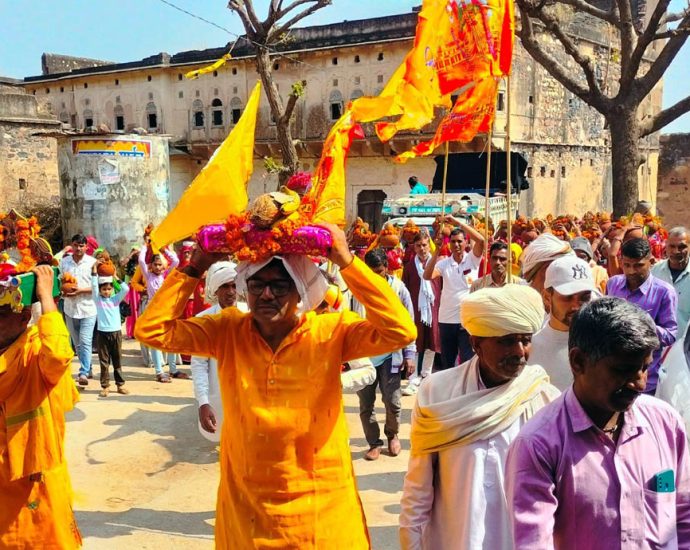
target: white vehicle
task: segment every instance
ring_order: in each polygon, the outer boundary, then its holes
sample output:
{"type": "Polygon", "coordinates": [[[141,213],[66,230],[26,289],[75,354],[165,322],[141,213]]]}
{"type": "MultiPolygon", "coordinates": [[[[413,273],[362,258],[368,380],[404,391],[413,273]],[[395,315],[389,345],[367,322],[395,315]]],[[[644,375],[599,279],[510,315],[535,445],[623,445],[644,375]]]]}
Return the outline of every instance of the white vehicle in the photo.
{"type": "MultiPolygon", "coordinates": [[[[417,226],[430,228],[436,216],[442,213],[441,202],[442,195],[438,192],[429,194],[406,195],[393,199],[388,199],[384,201],[382,212],[384,223],[390,222],[397,226],[403,226],[411,218],[417,226]]],[[[471,214],[479,213],[483,215],[485,210],[485,197],[477,193],[448,193],[446,197],[444,212],[468,220],[471,214]]],[[[506,195],[497,195],[489,198],[489,216],[496,226],[508,217],[508,201],[506,195]]],[[[511,207],[511,216],[515,218],[519,203],[518,194],[512,196],[511,207]]]]}

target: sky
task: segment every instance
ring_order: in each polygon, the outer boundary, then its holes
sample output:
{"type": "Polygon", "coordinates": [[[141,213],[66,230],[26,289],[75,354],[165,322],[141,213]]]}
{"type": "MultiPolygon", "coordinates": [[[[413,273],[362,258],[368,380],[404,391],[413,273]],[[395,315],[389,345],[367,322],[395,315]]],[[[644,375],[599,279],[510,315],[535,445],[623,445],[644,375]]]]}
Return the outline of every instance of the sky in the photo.
{"type": "MultiPolygon", "coordinates": [[[[227,0],[168,0],[173,4],[213,22],[228,30],[222,30],[178,11],[161,0],[61,0],[0,0],[0,20],[2,24],[2,39],[0,43],[0,75],[17,78],[41,74],[41,54],[47,52],[121,62],[138,60],[162,52],[173,54],[181,51],[222,46],[243,32],[239,18],[227,8],[227,0]]],[[[421,4],[421,0],[334,0],[332,5],[321,10],[304,20],[304,25],[326,24],[347,19],[351,20],[409,12],[413,6],[421,4]]],[[[690,39],[667,72],[664,83],[664,106],[669,106],[690,94],[690,39]]],[[[665,128],[663,132],[690,132],[690,113],[665,128]]],[[[269,0],[255,0],[258,14],[265,13],[269,0]]],[[[672,0],[671,9],[676,12],[684,6],[685,0],[672,0]]]]}

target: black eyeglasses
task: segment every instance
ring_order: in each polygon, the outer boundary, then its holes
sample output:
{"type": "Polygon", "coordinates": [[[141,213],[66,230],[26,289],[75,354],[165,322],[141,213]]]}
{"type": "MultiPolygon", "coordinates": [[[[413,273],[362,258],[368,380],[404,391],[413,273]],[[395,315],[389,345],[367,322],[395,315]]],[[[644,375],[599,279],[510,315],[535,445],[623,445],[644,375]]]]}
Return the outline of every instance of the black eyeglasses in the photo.
{"type": "Polygon", "coordinates": [[[292,288],[293,283],[290,280],[280,279],[269,281],[264,281],[256,279],[249,279],[247,282],[247,289],[250,294],[257,296],[261,296],[266,288],[269,287],[273,296],[276,297],[283,297],[287,295],[292,288]]]}

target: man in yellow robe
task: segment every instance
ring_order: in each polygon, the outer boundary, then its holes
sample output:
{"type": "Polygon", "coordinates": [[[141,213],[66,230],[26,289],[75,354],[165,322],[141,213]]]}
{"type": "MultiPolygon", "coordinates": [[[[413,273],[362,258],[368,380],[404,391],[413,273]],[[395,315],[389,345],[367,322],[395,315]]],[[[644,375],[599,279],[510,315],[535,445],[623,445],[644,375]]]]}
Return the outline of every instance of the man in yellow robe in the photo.
{"type": "Polygon", "coordinates": [[[401,348],[415,339],[416,331],[412,320],[390,287],[350,253],[344,233],[335,226],[327,225],[334,239],[329,259],[340,267],[343,279],[368,312],[366,321],[352,312],[315,315],[312,309],[321,303],[326,293],[325,280],[307,257],[276,258],[263,264],[240,264],[236,282],[239,294],[246,293],[250,314],[229,307],[216,315],[181,320],[186,302],[203,272],[217,259],[197,251],[188,267],[172,271],[138,322],[136,336],[142,342],[165,351],[217,357],[218,373],[225,419],[221,435],[221,479],[218,494],[216,526],[216,546],[220,549],[365,549],[371,547],[353,473],[340,382],[341,364],[360,357],[377,355],[401,348]]]}
{"type": "MultiPolygon", "coordinates": [[[[36,325],[27,328],[31,315],[31,307],[0,305],[0,548],[72,550],[81,546],[81,539],[71,507],[72,492],[64,456],[65,412],[72,409],[79,397],[69,371],[73,354],[66,326],[53,301],[53,270],[47,266],[39,266],[33,270],[36,276],[36,293],[42,308],[42,314],[36,325]]],[[[4,292],[9,293],[11,282],[0,281],[4,292]]]]}

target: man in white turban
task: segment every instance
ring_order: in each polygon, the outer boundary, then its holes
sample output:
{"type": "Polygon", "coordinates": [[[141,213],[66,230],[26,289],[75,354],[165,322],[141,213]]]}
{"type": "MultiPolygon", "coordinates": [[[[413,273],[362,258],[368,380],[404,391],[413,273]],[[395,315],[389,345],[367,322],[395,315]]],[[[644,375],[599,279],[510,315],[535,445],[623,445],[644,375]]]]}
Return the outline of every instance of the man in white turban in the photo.
{"type": "MultiPolygon", "coordinates": [[[[223,417],[223,413],[217,369],[217,360],[213,358],[193,356],[191,360],[191,370],[195,396],[198,406],[199,431],[207,439],[214,442],[219,442],[223,417]]],[[[207,272],[205,287],[206,300],[213,305],[210,308],[198,314],[198,317],[219,314],[223,309],[236,306],[236,288],[235,281],[237,274],[236,264],[229,261],[221,261],[212,265],[207,272]]]]}
{"type": "Polygon", "coordinates": [[[541,297],[535,290],[523,285],[510,284],[500,288],[482,289],[465,298],[461,311],[462,325],[468,330],[476,356],[460,366],[432,374],[421,384],[412,418],[410,462],[404,484],[400,520],[400,538],[402,549],[437,548],[508,550],[513,548],[511,528],[504,491],[504,468],[509,445],[525,422],[537,411],[559,395],[558,389],[550,385],[547,373],[539,366],[527,366],[532,336],[543,324],[544,312],[541,297]]]}
{"type": "Polygon", "coordinates": [[[544,233],[532,242],[524,251],[521,257],[523,278],[529,283],[531,287],[541,294],[544,288],[544,284],[546,269],[555,259],[568,255],[575,255],[569,243],[561,240],[549,233],[544,233]]]}

